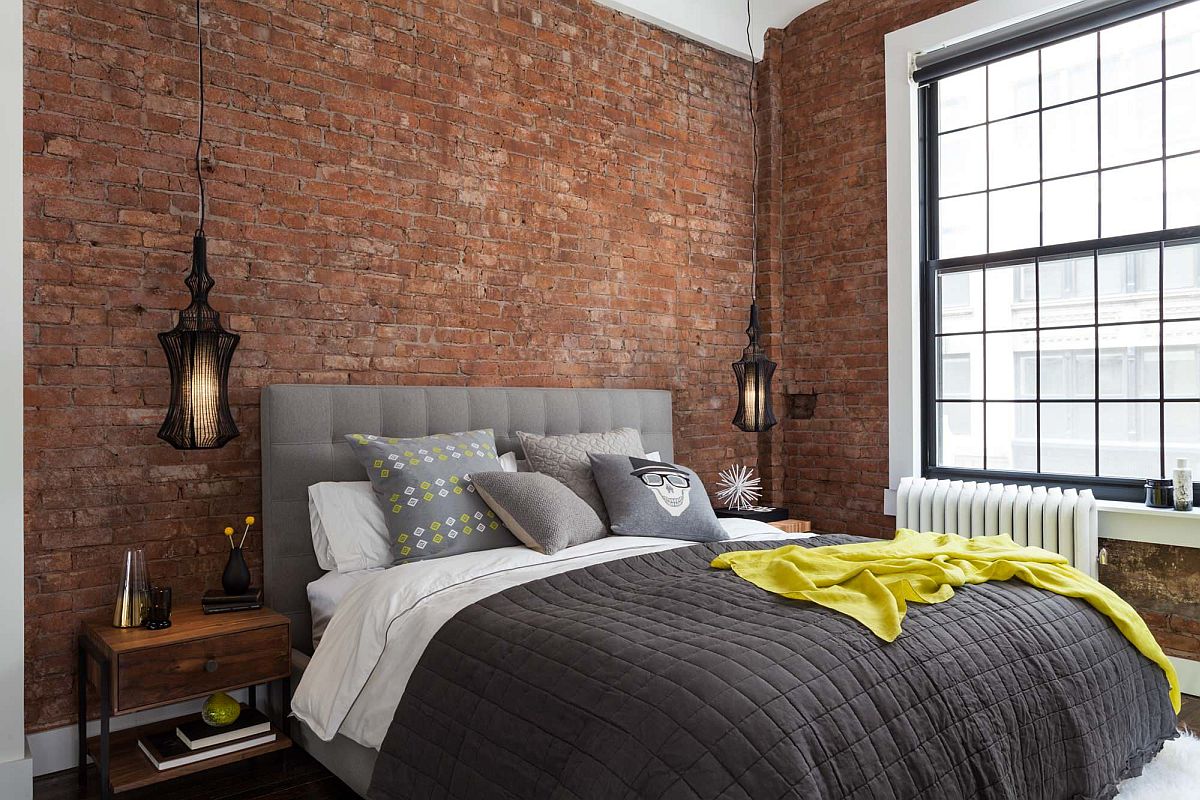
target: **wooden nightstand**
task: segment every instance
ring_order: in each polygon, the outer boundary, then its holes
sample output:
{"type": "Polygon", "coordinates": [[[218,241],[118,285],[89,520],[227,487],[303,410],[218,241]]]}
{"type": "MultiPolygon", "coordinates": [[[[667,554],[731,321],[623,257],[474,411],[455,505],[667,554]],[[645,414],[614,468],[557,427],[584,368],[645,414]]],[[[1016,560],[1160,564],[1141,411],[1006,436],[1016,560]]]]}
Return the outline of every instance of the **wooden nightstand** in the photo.
{"type": "Polygon", "coordinates": [[[807,520],[789,519],[768,523],[786,533],[807,533],[812,531],[812,526],[811,522],[807,520]]]}
{"type": "MultiPolygon", "coordinates": [[[[290,690],[290,623],[287,617],[267,609],[206,615],[198,607],[179,609],[172,615],[172,627],[161,630],[112,628],[106,619],[86,623],[79,639],[78,723],[79,739],[78,769],[81,786],[86,784],[86,758],[90,751],[99,769],[102,797],[137,788],[289,747],[291,743],[284,733],[290,690]],[[282,697],[275,742],[160,772],[137,747],[138,728],[109,735],[110,717],[207,696],[214,692],[249,687],[249,705],[255,705],[256,686],[281,681],[282,697]],[[88,683],[100,692],[100,735],[89,740],[86,736],[88,683]]],[[[145,727],[170,729],[183,720],[174,719],[145,727]]]]}

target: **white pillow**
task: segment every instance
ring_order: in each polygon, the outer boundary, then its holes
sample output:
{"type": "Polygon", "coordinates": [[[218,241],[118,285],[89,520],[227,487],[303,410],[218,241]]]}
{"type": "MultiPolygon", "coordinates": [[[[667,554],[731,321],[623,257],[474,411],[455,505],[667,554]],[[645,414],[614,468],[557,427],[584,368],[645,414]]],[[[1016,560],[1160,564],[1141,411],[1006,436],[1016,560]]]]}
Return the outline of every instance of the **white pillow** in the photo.
{"type": "Polygon", "coordinates": [[[344,573],[375,567],[387,567],[393,564],[394,558],[384,515],[369,481],[351,482],[322,482],[309,486],[310,526],[317,560],[322,569],[344,573]]]}

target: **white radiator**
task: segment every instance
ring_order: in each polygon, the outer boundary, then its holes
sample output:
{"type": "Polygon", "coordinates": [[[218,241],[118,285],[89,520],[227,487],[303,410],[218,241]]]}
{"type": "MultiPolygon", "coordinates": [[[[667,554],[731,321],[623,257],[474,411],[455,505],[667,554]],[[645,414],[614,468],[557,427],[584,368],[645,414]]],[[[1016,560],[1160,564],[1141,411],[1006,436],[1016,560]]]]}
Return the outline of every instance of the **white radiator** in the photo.
{"type": "Polygon", "coordinates": [[[897,527],[927,532],[954,533],[967,537],[1002,534],[1009,535],[1019,544],[1040,547],[1066,556],[1072,565],[1094,578],[1098,573],[1098,511],[1092,490],[1077,491],[1071,488],[1022,486],[919,478],[902,478],[897,494],[897,527]]]}

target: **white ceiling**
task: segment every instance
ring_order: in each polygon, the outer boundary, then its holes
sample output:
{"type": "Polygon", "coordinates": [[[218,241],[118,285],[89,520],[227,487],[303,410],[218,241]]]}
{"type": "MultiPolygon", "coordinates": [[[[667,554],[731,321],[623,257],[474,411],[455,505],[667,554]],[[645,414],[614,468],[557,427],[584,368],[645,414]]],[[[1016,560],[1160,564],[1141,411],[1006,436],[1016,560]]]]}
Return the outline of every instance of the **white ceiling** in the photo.
{"type": "MultiPolygon", "coordinates": [[[[596,0],[599,4],[618,10],[645,21],[744,58],[750,57],[746,39],[746,0],[596,0]]],[[[752,34],[755,59],[761,59],[765,29],[784,27],[803,12],[819,4],[822,0],[751,0],[752,34]]]]}

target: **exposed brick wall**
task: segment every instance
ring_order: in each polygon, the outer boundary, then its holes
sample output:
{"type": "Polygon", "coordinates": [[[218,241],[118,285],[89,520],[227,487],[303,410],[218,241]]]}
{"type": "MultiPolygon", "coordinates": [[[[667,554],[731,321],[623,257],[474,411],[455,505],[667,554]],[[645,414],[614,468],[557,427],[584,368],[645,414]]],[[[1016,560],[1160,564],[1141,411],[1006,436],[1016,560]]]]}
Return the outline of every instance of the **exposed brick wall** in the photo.
{"type": "Polygon", "coordinates": [[[786,421],[783,428],[783,500],[825,531],[885,535],[894,530],[894,521],[882,514],[883,493],[888,484],[887,351],[884,34],[964,4],[963,0],[829,0],[797,18],[783,31],[772,31],[766,53],[778,75],[780,105],[782,317],[781,383],[794,391],[818,394],[812,419],[786,421]]]}
{"type": "Polygon", "coordinates": [[[1102,538],[1099,544],[1107,550],[1108,564],[1101,567],[1099,578],[1138,610],[1167,654],[1200,661],[1200,549],[1102,538]]]}
{"type": "MultiPolygon", "coordinates": [[[[731,460],[754,461],[757,442],[729,425],[735,406],[729,365],[741,351],[748,293],[750,143],[745,98],[748,64],[582,0],[447,0],[411,4],[366,0],[206,0],[208,231],[215,306],[242,339],[231,378],[234,413],[243,435],[219,452],[178,453],[155,439],[167,398],[168,376],[155,334],[172,326],[183,288],[197,205],[191,167],[197,93],[191,0],[30,0],[26,1],[26,416],[27,724],[31,730],[67,723],[73,711],[74,636],[82,616],[110,608],[120,553],[129,545],[146,546],[153,578],[172,585],[184,603],[216,583],[225,553],[221,527],[259,509],[258,395],[271,382],[661,387],[674,390],[679,457],[709,479],[731,460]]],[[[251,536],[251,563],[256,582],[261,575],[258,538],[251,536]]],[[[796,295],[805,310],[818,296],[796,295]]],[[[805,351],[804,373],[819,356],[805,351]]]]}

